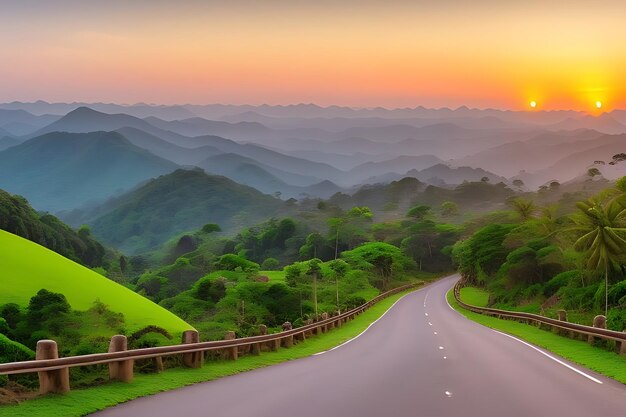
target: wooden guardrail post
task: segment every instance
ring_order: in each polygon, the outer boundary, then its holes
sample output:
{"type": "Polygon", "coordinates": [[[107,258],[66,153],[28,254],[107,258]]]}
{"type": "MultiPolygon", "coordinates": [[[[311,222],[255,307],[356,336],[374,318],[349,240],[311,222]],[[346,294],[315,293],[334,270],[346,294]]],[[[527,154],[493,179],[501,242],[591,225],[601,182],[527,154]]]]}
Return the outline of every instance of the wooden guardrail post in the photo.
{"type": "MultiPolygon", "coordinates": [[[[626,340],[622,340],[624,341],[618,342],[618,353],[621,355],[626,355],[626,340]]],[[[626,333],[626,329],[622,332],[626,333]]]]}
{"type": "MultiPolygon", "coordinates": [[[[69,368],[65,367],[57,370],[45,371],[38,372],[39,382],[39,394],[58,393],[64,393],[69,392],[70,388],[69,379],[69,368]]],[[[36,360],[58,359],[58,350],[57,343],[52,340],[41,340],[37,342],[36,351],[36,360]]]]}
{"type": "MultiPolygon", "coordinates": [[[[251,350],[251,354],[255,355],[259,355],[261,351],[261,343],[259,342],[251,345],[250,350],[251,350]]],[[[260,335],[267,335],[267,326],[262,324],[258,326],[259,334],[260,335]]]]}
{"type": "MultiPolygon", "coordinates": [[[[281,339],[281,345],[284,347],[289,347],[293,346],[294,342],[294,335],[290,335],[285,337],[281,339]]],[[[288,331],[293,329],[293,327],[291,323],[290,322],[286,322],[282,324],[282,327],[283,331],[288,331]]]]}
{"type": "MultiPolygon", "coordinates": [[[[594,317],[593,322],[593,327],[598,328],[606,329],[606,317],[603,315],[598,315],[594,317]]],[[[588,342],[589,344],[593,344],[595,340],[595,338],[593,335],[589,335],[588,338],[588,342]]]]}
{"type": "MultiPolygon", "coordinates": [[[[327,312],[323,312],[321,315],[321,321],[327,320],[328,318],[328,314],[327,312]]],[[[324,333],[328,331],[329,330],[328,325],[329,324],[324,324],[326,325],[321,326],[322,330],[324,333]]]]}
{"type": "MultiPolygon", "coordinates": [[[[183,354],[183,363],[186,367],[193,368],[198,368],[202,367],[203,361],[203,352],[189,352],[183,354]]],[[[199,343],[199,333],[195,330],[185,330],[182,335],[182,344],[186,344],[199,343]]]]}
{"type": "MultiPolygon", "coordinates": [[[[236,346],[234,347],[226,348],[226,355],[227,359],[233,360],[237,360],[238,358],[238,347],[236,346]]],[[[236,339],[236,335],[234,331],[227,331],[224,336],[224,340],[232,340],[236,339]]]]}
{"type": "MultiPolygon", "coordinates": [[[[133,370],[134,360],[128,359],[109,363],[109,379],[119,381],[128,382],[133,379],[133,370]]],[[[128,349],[127,337],[123,335],[114,335],[111,340],[108,351],[109,353],[125,351],[128,349]]]]}

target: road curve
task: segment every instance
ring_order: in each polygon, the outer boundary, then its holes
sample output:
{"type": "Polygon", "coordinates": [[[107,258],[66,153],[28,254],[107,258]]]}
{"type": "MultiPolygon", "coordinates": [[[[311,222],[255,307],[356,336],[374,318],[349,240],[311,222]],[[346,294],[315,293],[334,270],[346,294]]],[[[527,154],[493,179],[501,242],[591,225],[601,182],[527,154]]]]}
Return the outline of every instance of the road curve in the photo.
{"type": "Polygon", "coordinates": [[[359,337],[351,342],[328,352],[131,401],[94,414],[100,417],[151,416],[210,417],[278,417],[282,416],[315,417],[451,417],[544,417],[552,416],[583,417],[622,417],[626,415],[626,386],[561,359],[559,363],[538,349],[470,321],[453,310],[447,303],[445,295],[458,277],[451,276],[403,297],[375,324],[359,337]]]}

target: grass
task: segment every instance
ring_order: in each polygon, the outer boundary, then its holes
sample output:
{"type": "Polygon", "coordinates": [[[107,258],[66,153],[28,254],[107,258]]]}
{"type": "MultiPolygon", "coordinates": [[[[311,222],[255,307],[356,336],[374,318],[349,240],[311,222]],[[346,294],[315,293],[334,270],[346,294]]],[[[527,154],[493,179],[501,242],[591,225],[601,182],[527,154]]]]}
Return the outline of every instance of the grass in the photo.
{"type": "Polygon", "coordinates": [[[263,276],[267,276],[269,278],[269,282],[273,283],[278,282],[285,282],[285,272],[281,270],[279,271],[273,271],[266,270],[268,271],[259,271],[259,275],[263,276]]]}
{"type": "MultiPolygon", "coordinates": [[[[498,330],[517,337],[535,345],[548,350],[562,357],[626,384],[626,358],[603,348],[591,346],[587,342],[568,338],[533,326],[514,321],[498,319],[493,317],[467,311],[460,307],[454,298],[452,290],[447,295],[448,303],[467,318],[490,328],[498,330]]],[[[465,303],[479,305],[489,294],[476,288],[466,287],[461,290],[461,297],[465,303]]]]}
{"type": "Polygon", "coordinates": [[[35,243],[0,229],[0,300],[0,304],[13,303],[26,307],[30,299],[42,288],[64,294],[73,309],[85,311],[92,307],[94,301],[98,299],[108,306],[110,310],[124,314],[126,329],[131,332],[152,324],[159,325],[173,334],[178,334],[192,327],[174,314],[127,288],[112,281],[101,275],[35,243]]]}
{"type": "Polygon", "coordinates": [[[371,323],[379,317],[400,298],[411,291],[388,297],[341,327],[323,335],[310,338],[288,349],[282,348],[275,352],[265,352],[258,356],[244,356],[236,361],[227,361],[207,362],[202,369],[189,369],[177,368],[169,369],[160,374],[137,374],[131,383],[110,383],[81,390],[75,390],[63,395],[51,395],[24,402],[19,405],[0,407],[0,417],[31,417],[35,416],[60,417],[68,417],[85,415],[120,403],[144,396],[222,377],[308,356],[318,352],[325,351],[350,339],[362,332],[371,323]]]}

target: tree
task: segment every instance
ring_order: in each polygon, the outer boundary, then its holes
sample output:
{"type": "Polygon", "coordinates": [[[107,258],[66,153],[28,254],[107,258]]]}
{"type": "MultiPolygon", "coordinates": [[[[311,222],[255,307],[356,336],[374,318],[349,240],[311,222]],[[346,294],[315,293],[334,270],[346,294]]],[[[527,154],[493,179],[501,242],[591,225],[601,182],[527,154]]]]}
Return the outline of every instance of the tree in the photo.
{"type": "Polygon", "coordinates": [[[481,183],[482,182],[486,183],[490,181],[489,177],[485,176],[484,175],[481,179],[481,183]]]}
{"type": "Polygon", "coordinates": [[[601,172],[596,168],[591,168],[587,170],[587,175],[592,178],[596,176],[601,175],[601,172]]]}
{"type": "Polygon", "coordinates": [[[344,261],[340,259],[336,259],[330,263],[330,267],[333,271],[335,275],[336,303],[338,313],[340,314],[339,291],[339,287],[338,283],[340,278],[343,278],[349,269],[349,265],[344,261]]]}
{"type": "Polygon", "coordinates": [[[421,220],[425,218],[430,212],[431,211],[431,207],[424,205],[420,205],[413,207],[407,212],[407,216],[413,218],[417,220],[421,220]]]}
{"type": "Polygon", "coordinates": [[[317,290],[317,281],[321,272],[321,266],[322,260],[315,258],[309,261],[308,266],[307,275],[312,276],[313,286],[313,296],[314,310],[316,321],[318,318],[318,313],[317,290]]]}
{"type": "Polygon", "coordinates": [[[220,232],[222,231],[221,227],[217,224],[213,223],[207,223],[201,229],[203,233],[209,234],[215,232],[220,232]]]}
{"type": "Polygon", "coordinates": [[[624,237],[626,233],[625,223],[626,209],[624,205],[624,196],[620,196],[604,204],[598,201],[591,200],[577,203],[579,213],[572,217],[576,225],[575,230],[580,234],[574,245],[574,249],[581,252],[585,252],[587,257],[587,267],[592,270],[603,270],[605,280],[605,317],[608,313],[608,284],[609,268],[613,268],[626,252],[626,241],[624,237]]]}
{"type": "Polygon", "coordinates": [[[262,264],[261,267],[262,270],[275,270],[277,269],[279,265],[279,261],[277,259],[273,258],[270,257],[265,259],[262,264]]]}
{"type": "Polygon", "coordinates": [[[451,201],[443,201],[441,205],[441,212],[444,217],[453,216],[457,215],[459,212],[459,206],[455,203],[451,201]]]}
{"type": "Polygon", "coordinates": [[[522,221],[526,221],[530,219],[534,216],[537,211],[536,205],[530,200],[526,200],[522,198],[514,198],[510,203],[513,209],[520,217],[522,221]]]}

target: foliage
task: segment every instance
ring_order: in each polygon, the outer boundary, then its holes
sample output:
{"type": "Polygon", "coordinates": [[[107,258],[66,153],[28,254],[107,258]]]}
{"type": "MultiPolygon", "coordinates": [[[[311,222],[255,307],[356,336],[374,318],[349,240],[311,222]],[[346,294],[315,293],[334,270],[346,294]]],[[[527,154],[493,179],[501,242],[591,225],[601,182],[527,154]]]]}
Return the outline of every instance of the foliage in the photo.
{"type": "Polygon", "coordinates": [[[48,248],[74,261],[93,268],[102,264],[105,251],[102,245],[92,238],[89,228],[84,226],[76,232],[55,217],[49,214],[41,215],[34,210],[23,197],[10,194],[0,189],[0,229],[18,235],[48,248]]]}

